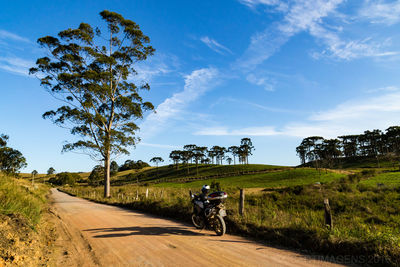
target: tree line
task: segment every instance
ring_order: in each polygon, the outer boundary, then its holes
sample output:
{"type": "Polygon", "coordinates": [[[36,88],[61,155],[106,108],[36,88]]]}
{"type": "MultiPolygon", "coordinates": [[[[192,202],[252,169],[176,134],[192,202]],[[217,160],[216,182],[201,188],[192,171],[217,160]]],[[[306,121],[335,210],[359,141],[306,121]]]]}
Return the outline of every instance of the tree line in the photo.
{"type": "MultiPolygon", "coordinates": [[[[239,146],[235,146],[225,147],[215,145],[209,148],[205,146],[200,146],[193,144],[184,145],[182,150],[174,150],[170,152],[169,157],[173,162],[177,169],[179,169],[179,165],[180,163],[188,165],[195,163],[197,172],[198,174],[198,164],[213,164],[222,165],[224,160],[230,165],[232,162],[236,165],[236,158],[240,164],[248,164],[248,158],[252,153],[254,151],[254,147],[250,138],[242,138],[239,146]]],[[[165,161],[160,157],[155,157],[150,160],[158,165],[159,163],[165,161]]]]}
{"type": "Polygon", "coordinates": [[[318,161],[324,160],[331,166],[333,163],[334,159],[341,157],[350,157],[365,156],[374,157],[391,154],[396,155],[400,155],[400,126],[392,126],[383,131],[376,129],[371,131],[367,130],[363,134],[355,135],[347,135],[339,136],[335,139],[325,139],[320,136],[312,136],[303,139],[301,143],[296,149],[297,155],[299,156],[301,164],[308,162],[315,161],[318,165],[318,161]]]}

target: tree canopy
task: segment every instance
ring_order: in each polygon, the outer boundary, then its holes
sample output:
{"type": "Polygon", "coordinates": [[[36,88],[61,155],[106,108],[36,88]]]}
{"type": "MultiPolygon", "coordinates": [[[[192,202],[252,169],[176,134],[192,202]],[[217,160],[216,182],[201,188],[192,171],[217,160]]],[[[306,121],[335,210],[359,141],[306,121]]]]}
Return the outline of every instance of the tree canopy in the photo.
{"type": "Polygon", "coordinates": [[[1,134],[0,135],[0,171],[1,171],[7,174],[16,174],[18,173],[20,169],[25,168],[27,165],[26,160],[23,156],[21,152],[17,150],[7,146],[7,142],[9,138],[7,135],[1,134]]]}
{"type": "Polygon", "coordinates": [[[133,146],[140,140],[134,133],[139,129],[135,121],[142,118],[145,111],[154,109],[153,105],[149,102],[144,101],[140,95],[140,90],[149,90],[150,86],[146,83],[139,85],[132,82],[132,75],[136,75],[135,63],[145,60],[155,52],[154,48],[149,45],[150,39],[144,35],[136,23],[123,17],[117,13],[105,10],[99,13],[107,27],[93,27],[86,23],[82,23],[75,29],[69,28],[58,33],[58,37],[48,36],[37,39],[40,45],[48,50],[49,55],[38,59],[35,67],[30,69],[30,74],[38,74],[42,85],[55,97],[64,103],[56,110],[52,110],[44,113],[43,118],[51,119],[55,124],[70,129],[71,134],[79,136],[80,140],[63,145],[63,151],[78,151],[88,154],[93,158],[103,160],[105,169],[105,196],[110,197],[110,160],[113,155],[124,154],[129,154],[127,147],[133,146]]]}

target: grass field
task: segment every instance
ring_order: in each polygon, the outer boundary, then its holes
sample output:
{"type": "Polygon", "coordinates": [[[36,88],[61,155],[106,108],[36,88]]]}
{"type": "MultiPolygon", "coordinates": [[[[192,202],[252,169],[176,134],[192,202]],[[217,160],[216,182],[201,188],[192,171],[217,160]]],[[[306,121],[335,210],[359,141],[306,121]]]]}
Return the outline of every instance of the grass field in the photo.
{"type": "Polygon", "coordinates": [[[201,188],[202,185],[206,184],[210,184],[213,182],[219,182],[222,187],[226,189],[229,188],[265,188],[284,187],[311,184],[318,182],[326,182],[331,181],[345,177],[344,174],[323,171],[319,172],[314,169],[306,168],[301,168],[299,169],[283,169],[279,171],[267,173],[248,175],[237,176],[220,178],[189,182],[181,183],[161,183],[155,186],[160,187],[194,188],[201,188]]]}
{"type": "Polygon", "coordinates": [[[381,172],[374,176],[360,182],[360,183],[364,185],[378,187],[378,186],[395,187],[400,187],[400,172],[398,171],[388,171],[384,172],[381,172]]]}

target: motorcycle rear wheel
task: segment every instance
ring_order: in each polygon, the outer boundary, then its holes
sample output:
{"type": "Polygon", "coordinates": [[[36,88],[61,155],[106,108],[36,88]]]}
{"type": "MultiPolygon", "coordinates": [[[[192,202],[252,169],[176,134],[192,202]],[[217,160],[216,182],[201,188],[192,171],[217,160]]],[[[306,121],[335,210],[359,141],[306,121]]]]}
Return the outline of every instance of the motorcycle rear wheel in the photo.
{"type": "Polygon", "coordinates": [[[224,219],[220,215],[216,215],[215,217],[215,221],[213,225],[214,230],[218,236],[221,236],[225,234],[226,230],[226,225],[224,219]]]}
{"type": "Polygon", "coordinates": [[[193,212],[191,217],[193,225],[198,229],[203,229],[205,225],[204,220],[199,216],[198,216],[194,213],[193,212]]]}

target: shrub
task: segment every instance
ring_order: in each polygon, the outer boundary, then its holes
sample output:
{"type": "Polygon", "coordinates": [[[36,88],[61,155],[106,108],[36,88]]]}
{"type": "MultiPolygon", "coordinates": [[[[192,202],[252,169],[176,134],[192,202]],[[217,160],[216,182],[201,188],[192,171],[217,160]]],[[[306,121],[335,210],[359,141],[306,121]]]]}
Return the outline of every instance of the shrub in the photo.
{"type": "Polygon", "coordinates": [[[63,172],[56,175],[56,176],[49,179],[49,182],[55,185],[66,185],[66,184],[70,185],[74,185],[77,179],[78,180],[80,178],[79,174],[75,173],[65,172],[63,172]]]}

